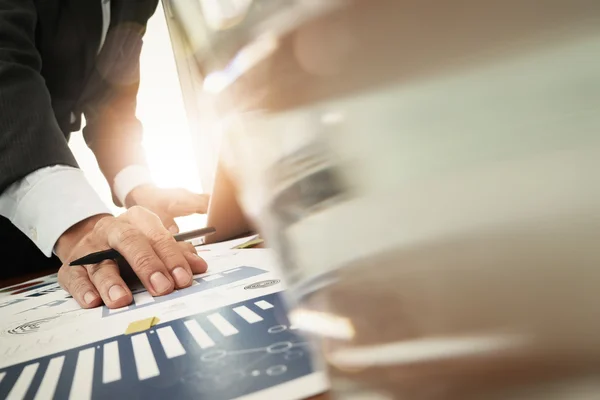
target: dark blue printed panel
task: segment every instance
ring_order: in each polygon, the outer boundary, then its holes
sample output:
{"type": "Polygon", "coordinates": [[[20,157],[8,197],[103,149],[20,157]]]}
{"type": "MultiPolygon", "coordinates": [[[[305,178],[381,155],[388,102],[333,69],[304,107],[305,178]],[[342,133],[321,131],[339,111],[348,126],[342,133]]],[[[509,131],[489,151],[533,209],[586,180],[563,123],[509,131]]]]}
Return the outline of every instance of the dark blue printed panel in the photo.
{"type": "Polygon", "coordinates": [[[129,306],[120,309],[112,310],[103,305],[103,315],[101,316],[106,317],[119,314],[136,309],[172,300],[222,286],[255,276],[269,272],[259,268],[247,266],[242,266],[217,273],[214,273],[195,278],[192,286],[181,290],[177,290],[167,295],[153,298],[147,294],[147,291],[142,287],[138,290],[132,290],[134,301],[129,306]]]}
{"type": "Polygon", "coordinates": [[[6,368],[0,371],[0,398],[11,396],[29,398],[44,394],[44,398],[121,398],[125,394],[132,399],[230,399],[249,394],[313,373],[308,344],[289,323],[281,294],[277,293],[158,325],[147,331],[133,335],[122,335],[6,368]]]}

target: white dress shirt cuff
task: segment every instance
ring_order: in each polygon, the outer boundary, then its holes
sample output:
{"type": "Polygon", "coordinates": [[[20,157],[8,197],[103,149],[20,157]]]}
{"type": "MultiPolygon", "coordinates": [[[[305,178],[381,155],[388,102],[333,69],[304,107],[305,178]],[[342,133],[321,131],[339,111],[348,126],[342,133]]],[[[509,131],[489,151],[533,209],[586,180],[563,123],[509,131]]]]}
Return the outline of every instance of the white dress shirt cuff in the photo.
{"type": "Polygon", "coordinates": [[[73,225],[91,216],[102,214],[110,214],[109,209],[87,181],[82,171],[73,167],[61,166],[54,166],[40,169],[30,174],[7,189],[0,197],[0,211],[19,229],[28,236],[45,255],[50,257],[57,241],[62,234],[73,225]]]}
{"type": "Polygon", "coordinates": [[[150,172],[146,167],[139,165],[131,165],[123,169],[115,176],[113,184],[113,192],[122,205],[125,206],[125,200],[128,194],[136,187],[146,184],[151,184],[153,181],[150,172]]]}

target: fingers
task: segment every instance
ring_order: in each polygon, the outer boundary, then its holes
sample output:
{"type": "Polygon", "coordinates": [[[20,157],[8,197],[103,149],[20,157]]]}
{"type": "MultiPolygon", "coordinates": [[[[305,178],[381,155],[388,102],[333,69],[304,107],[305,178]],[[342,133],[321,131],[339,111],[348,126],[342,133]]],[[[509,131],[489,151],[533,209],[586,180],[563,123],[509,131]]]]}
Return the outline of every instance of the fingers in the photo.
{"type": "Polygon", "coordinates": [[[90,280],[86,268],[79,266],[72,267],[65,264],[60,269],[58,273],[59,284],[68,292],[69,292],[82,308],[91,308],[99,306],[102,302],[101,298],[93,284],[90,280]]]}
{"type": "Polygon", "coordinates": [[[118,218],[108,217],[98,220],[93,228],[89,226],[85,235],[76,244],[59,271],[59,282],[83,308],[99,307],[103,302],[110,308],[119,308],[131,303],[133,296],[120,274],[120,270],[115,261],[106,261],[96,265],[76,266],[68,266],[69,261],[102,249],[115,248],[127,262],[142,283],[153,296],[159,296],[172,292],[175,287],[182,288],[192,285],[194,274],[204,273],[207,268],[206,262],[198,256],[195,247],[187,242],[177,243],[170,232],[164,228],[160,219],[153,213],[140,207],[134,207],[118,218]]]}
{"type": "Polygon", "coordinates": [[[161,221],[164,227],[173,235],[179,233],[179,228],[173,217],[164,213],[157,213],[157,214],[161,221]]]}
{"type": "Polygon", "coordinates": [[[192,271],[186,258],[181,251],[181,247],[175,240],[170,232],[165,229],[158,217],[147,210],[142,208],[131,208],[127,217],[149,240],[156,254],[164,264],[178,288],[182,288],[191,285],[192,281],[192,271]]]}
{"type": "Polygon", "coordinates": [[[88,275],[92,283],[99,292],[105,305],[111,308],[117,308],[129,305],[132,301],[132,294],[120,275],[118,265],[112,260],[108,260],[99,264],[86,266],[88,275]]]}
{"type": "Polygon", "coordinates": [[[207,212],[210,196],[206,194],[196,194],[184,189],[172,189],[171,194],[172,201],[170,203],[167,208],[167,212],[171,215],[175,217],[190,215],[195,213],[199,213],[203,214],[207,212]]]}
{"type": "Polygon", "coordinates": [[[197,253],[196,249],[191,243],[187,242],[179,242],[180,247],[182,247],[184,255],[187,261],[190,266],[191,270],[194,275],[199,274],[206,272],[207,268],[207,264],[205,260],[200,257],[197,253]]]}
{"type": "MultiPolygon", "coordinates": [[[[118,218],[107,218],[99,221],[96,225],[94,229],[96,236],[106,238],[108,246],[117,250],[126,260],[130,265],[142,283],[154,297],[169,293],[173,290],[175,285],[170,273],[166,266],[153,249],[149,239],[137,228],[128,222],[128,217],[129,211],[118,218]]],[[[156,220],[158,220],[156,216],[150,212],[145,211],[156,220]]]]}
{"type": "Polygon", "coordinates": [[[207,268],[207,262],[195,253],[191,253],[187,252],[184,255],[188,262],[194,275],[199,274],[206,272],[207,268]]]}

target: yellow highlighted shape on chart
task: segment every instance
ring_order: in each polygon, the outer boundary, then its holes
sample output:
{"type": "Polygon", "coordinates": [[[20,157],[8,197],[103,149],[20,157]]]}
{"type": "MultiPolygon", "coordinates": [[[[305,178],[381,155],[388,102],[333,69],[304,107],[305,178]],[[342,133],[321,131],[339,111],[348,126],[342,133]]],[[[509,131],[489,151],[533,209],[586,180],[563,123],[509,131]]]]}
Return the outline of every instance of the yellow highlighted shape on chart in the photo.
{"type": "Polygon", "coordinates": [[[152,317],[141,320],[135,321],[129,324],[124,334],[132,334],[144,331],[149,329],[153,326],[157,324],[160,320],[156,317],[152,317]]]}

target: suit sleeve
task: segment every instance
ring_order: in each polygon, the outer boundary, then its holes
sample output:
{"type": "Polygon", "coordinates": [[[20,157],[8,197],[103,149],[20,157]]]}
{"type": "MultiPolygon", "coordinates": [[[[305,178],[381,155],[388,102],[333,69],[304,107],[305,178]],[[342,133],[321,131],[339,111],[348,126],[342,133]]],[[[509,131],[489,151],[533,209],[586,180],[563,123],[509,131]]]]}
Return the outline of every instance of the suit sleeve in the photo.
{"type": "Polygon", "coordinates": [[[83,131],[86,142],[95,155],[100,168],[112,189],[114,204],[122,205],[114,189],[115,178],[119,172],[130,166],[146,166],[145,154],[142,145],[142,126],[136,115],[137,96],[140,77],[140,57],[147,21],[156,9],[157,0],[142,0],[137,2],[113,0],[116,5],[112,10],[115,23],[111,23],[103,48],[99,55],[93,76],[94,82],[90,87],[95,88],[95,92],[85,101],[84,112],[86,119],[86,126],[83,131]]]}
{"type": "Polygon", "coordinates": [[[49,94],[41,74],[41,58],[35,46],[35,31],[37,20],[37,13],[32,0],[0,0],[0,193],[4,192],[8,186],[40,168],[56,165],[78,166],[60,129],[54,115],[49,94]]]}

